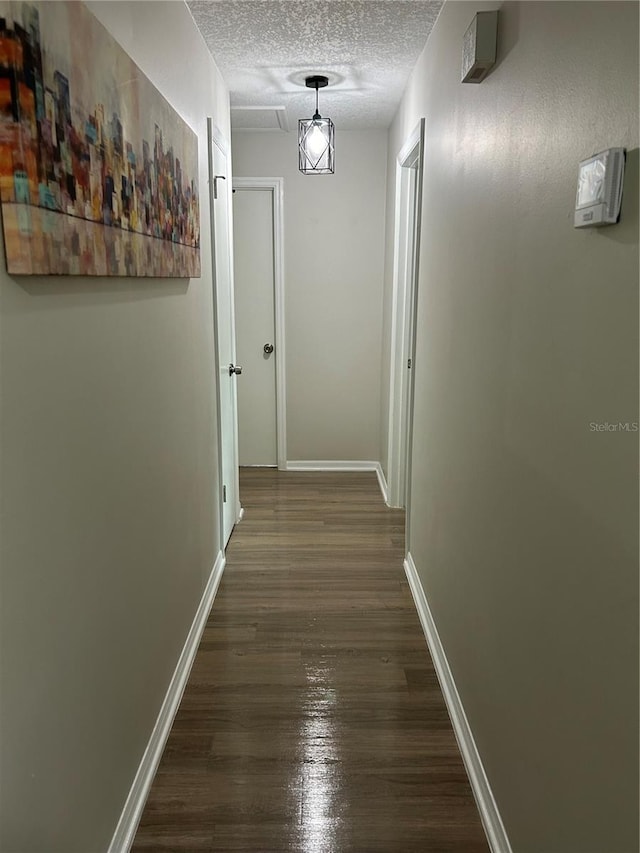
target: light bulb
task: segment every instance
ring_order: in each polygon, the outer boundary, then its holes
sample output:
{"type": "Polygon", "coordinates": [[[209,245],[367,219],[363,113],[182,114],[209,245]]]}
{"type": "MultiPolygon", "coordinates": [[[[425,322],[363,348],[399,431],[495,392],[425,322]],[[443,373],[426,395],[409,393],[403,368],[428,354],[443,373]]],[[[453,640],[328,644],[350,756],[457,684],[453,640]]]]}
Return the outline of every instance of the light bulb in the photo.
{"type": "Polygon", "coordinates": [[[308,153],[314,160],[318,160],[321,157],[325,150],[327,145],[327,139],[320,126],[314,123],[314,126],[307,138],[306,145],[308,153]]]}

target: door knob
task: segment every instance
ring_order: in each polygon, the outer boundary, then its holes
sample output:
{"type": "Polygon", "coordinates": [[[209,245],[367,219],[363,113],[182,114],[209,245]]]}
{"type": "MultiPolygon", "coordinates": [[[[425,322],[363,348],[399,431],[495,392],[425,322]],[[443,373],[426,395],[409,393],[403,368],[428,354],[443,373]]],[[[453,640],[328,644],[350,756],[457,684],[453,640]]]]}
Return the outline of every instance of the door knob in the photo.
{"type": "Polygon", "coordinates": [[[242,367],[240,366],[235,366],[231,363],[228,368],[230,376],[235,375],[241,375],[242,373],[242,367]]]}
{"type": "Polygon", "coordinates": [[[273,344],[267,343],[265,343],[263,349],[265,354],[269,355],[269,354],[273,353],[274,349],[274,348],[273,344]]]}

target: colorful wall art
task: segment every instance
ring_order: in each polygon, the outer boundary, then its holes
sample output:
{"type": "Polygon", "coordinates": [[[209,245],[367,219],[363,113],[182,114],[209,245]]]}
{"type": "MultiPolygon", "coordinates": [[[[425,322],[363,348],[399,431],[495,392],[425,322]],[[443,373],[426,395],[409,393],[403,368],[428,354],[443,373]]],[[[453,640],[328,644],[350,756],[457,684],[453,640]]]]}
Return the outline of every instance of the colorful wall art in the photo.
{"type": "Polygon", "coordinates": [[[200,241],[197,137],[87,8],[80,2],[11,2],[0,0],[0,196],[7,267],[10,274],[195,277],[200,275],[200,241]]]}

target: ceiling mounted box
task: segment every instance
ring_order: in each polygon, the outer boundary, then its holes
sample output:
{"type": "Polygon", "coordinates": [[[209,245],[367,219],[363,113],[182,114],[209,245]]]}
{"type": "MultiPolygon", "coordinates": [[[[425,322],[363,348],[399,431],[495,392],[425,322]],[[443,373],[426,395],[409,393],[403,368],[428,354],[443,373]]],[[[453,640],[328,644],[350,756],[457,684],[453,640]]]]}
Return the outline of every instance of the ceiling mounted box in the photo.
{"type": "Polygon", "coordinates": [[[462,77],[462,83],[480,83],[496,62],[498,10],[477,13],[464,35],[463,46],[462,77]]]}

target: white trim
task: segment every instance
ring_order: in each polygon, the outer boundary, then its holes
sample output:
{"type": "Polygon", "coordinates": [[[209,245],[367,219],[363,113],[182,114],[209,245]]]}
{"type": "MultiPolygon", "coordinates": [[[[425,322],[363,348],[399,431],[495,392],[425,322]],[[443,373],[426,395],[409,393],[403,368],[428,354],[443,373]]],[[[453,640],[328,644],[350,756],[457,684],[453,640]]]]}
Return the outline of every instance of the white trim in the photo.
{"type": "Polygon", "coordinates": [[[286,466],[286,471],[312,471],[345,472],[372,471],[376,472],[380,463],[375,461],[349,460],[297,460],[295,461],[287,461],[286,466]]]}
{"type": "Polygon", "coordinates": [[[224,553],[220,551],[210,575],[164,699],[161,708],[126,801],[107,853],[128,853],[131,846],[156,772],[184,691],[206,622],[224,571],[225,561],[224,553]]]}
{"type": "Polygon", "coordinates": [[[377,477],[382,497],[388,506],[387,494],[388,494],[385,476],[380,462],[376,461],[349,460],[345,461],[341,460],[297,460],[295,461],[287,461],[284,470],[291,471],[358,472],[370,471],[375,472],[377,477]]]}
{"type": "Polygon", "coordinates": [[[276,379],[276,422],[277,464],[279,470],[287,470],[286,451],[286,373],[285,310],[284,245],[284,179],[280,177],[233,177],[233,189],[256,190],[268,190],[272,191],[274,234],[273,238],[274,260],[274,300],[276,379]]]}
{"type": "Polygon", "coordinates": [[[402,474],[401,469],[402,421],[402,382],[405,372],[404,350],[405,312],[405,294],[402,288],[402,260],[405,254],[401,252],[400,247],[403,236],[406,238],[404,217],[401,210],[404,196],[403,168],[396,162],[395,194],[394,252],[392,292],[391,341],[390,347],[391,359],[390,370],[388,447],[389,499],[395,507],[404,506],[401,484],[402,474]]]}
{"type": "Polygon", "coordinates": [[[284,256],[284,178],[275,178],[274,183],[273,195],[274,213],[274,263],[275,297],[275,328],[276,344],[279,356],[276,360],[276,367],[277,373],[276,384],[277,434],[277,457],[279,469],[286,465],[287,448],[286,433],[286,392],[285,297],[284,256]]]}
{"type": "Polygon", "coordinates": [[[227,138],[220,129],[212,120],[214,119],[208,118],[209,129],[210,137],[227,158],[229,151],[229,143],[227,138]]]}
{"type": "Polygon", "coordinates": [[[410,159],[410,155],[413,155],[414,150],[422,140],[423,136],[423,125],[425,120],[421,119],[407,139],[406,139],[397,156],[397,164],[404,167],[410,159]]]}
{"type": "Polygon", "coordinates": [[[386,505],[389,506],[388,495],[388,487],[384,472],[380,463],[378,462],[375,470],[377,475],[379,487],[386,505]]]}
{"type": "Polygon", "coordinates": [[[449,714],[489,844],[492,853],[512,853],[512,849],[476,745],[445,652],[411,553],[407,553],[404,565],[405,571],[449,714]]]}

